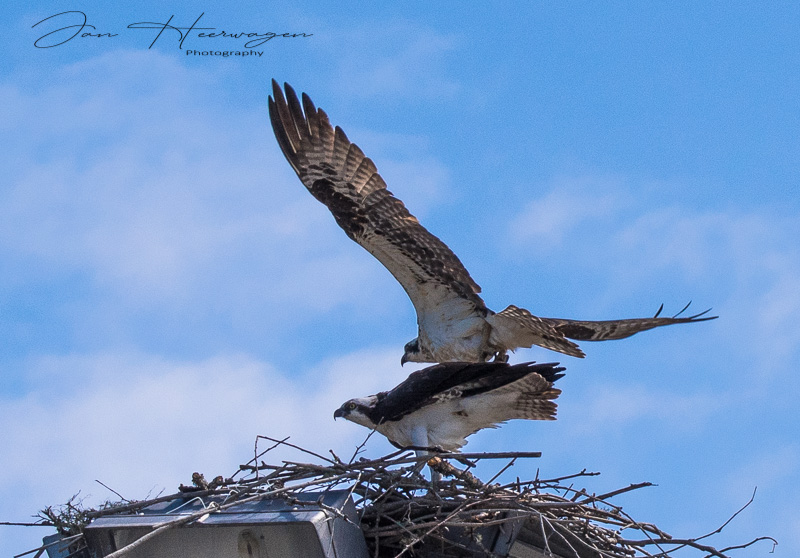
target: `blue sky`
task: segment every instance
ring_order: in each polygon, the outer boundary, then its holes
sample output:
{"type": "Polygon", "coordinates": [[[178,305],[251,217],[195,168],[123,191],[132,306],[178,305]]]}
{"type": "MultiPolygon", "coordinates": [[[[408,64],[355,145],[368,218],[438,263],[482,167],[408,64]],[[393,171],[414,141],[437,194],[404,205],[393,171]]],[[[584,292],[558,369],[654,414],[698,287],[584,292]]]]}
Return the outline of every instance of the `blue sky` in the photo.
{"type": "MultiPolygon", "coordinates": [[[[757,491],[755,502],[711,542],[721,547],[769,534],[780,540],[774,556],[800,555],[800,519],[793,482],[800,473],[800,420],[797,407],[800,334],[800,138],[800,7],[792,3],[724,3],[544,2],[495,5],[407,2],[389,8],[370,2],[237,3],[235,7],[143,1],[112,9],[101,3],[36,2],[6,9],[0,64],[0,159],[3,171],[0,197],[0,520],[19,521],[80,491],[91,504],[113,497],[95,478],[131,499],[188,482],[193,471],[229,475],[250,456],[256,434],[285,437],[317,451],[350,454],[367,432],[331,418],[341,401],[392,387],[414,369],[399,367],[403,344],[417,334],[413,308],[390,274],[341,232],[323,206],[309,196],[283,158],[269,126],[266,103],[272,77],[307,92],[375,162],[394,193],[460,256],[494,310],[514,303],[546,316],[605,319],[678,311],[690,299],[698,311],[712,306],[720,320],[648,332],[620,342],[584,345],[585,361],[537,349],[518,351],[513,360],[559,361],[567,367],[556,423],[519,422],[471,437],[469,451],[541,450],[542,459],[512,468],[517,477],[558,476],[586,469],[603,473],[585,485],[597,493],[648,480],[659,485],[619,499],[627,512],[676,536],[695,536],[713,530],[757,491]],[[202,24],[219,30],[312,34],[308,37],[272,39],[247,57],[187,56],[192,48],[246,50],[234,39],[190,37],[180,49],[175,31],[154,40],[153,30],[126,29],[131,23],[167,21],[187,27],[202,14],[202,24]],[[81,10],[102,37],[77,38],[52,48],[34,48],[35,40],[58,26],[36,22],[67,10],[81,10]]],[[[12,555],[34,547],[47,530],[1,528],[0,554],[12,555]]],[[[366,451],[377,456],[390,447],[373,436],[366,451]]],[[[772,545],[762,544],[740,555],[767,556],[772,545]]]]}

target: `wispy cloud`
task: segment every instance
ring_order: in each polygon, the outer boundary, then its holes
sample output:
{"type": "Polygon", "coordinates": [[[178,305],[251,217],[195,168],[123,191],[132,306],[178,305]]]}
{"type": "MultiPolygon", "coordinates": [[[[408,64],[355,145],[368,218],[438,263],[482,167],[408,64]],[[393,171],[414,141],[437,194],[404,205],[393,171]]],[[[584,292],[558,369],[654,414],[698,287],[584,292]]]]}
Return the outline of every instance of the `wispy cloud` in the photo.
{"type": "Polygon", "coordinates": [[[329,50],[336,55],[332,63],[335,68],[334,74],[340,93],[349,97],[385,97],[393,102],[405,99],[450,99],[460,91],[457,79],[448,77],[448,58],[455,55],[461,39],[455,34],[444,34],[430,27],[421,26],[411,21],[395,20],[390,22],[371,22],[355,29],[333,30],[327,35],[328,40],[337,47],[329,50]]]}
{"type": "MultiPolygon", "coordinates": [[[[177,361],[140,353],[89,354],[32,358],[22,365],[28,393],[0,399],[0,430],[4,432],[0,462],[0,517],[24,519],[47,505],[60,504],[79,490],[88,498],[87,505],[114,497],[94,482],[96,478],[129,498],[141,498],[153,489],[173,492],[180,482],[189,483],[193,471],[202,471],[208,476],[231,475],[238,464],[251,458],[256,434],[282,438],[290,435],[292,442],[324,454],[330,449],[347,459],[369,432],[351,423],[333,420],[332,413],[345,399],[380,391],[408,372],[400,367],[395,350],[361,351],[323,362],[308,370],[281,371],[269,364],[244,355],[223,355],[199,361],[177,361]]],[[[378,436],[369,443],[372,451],[388,451],[388,445],[378,436]]],[[[279,459],[287,454],[278,449],[270,459],[279,459]]]]}
{"type": "Polygon", "coordinates": [[[26,116],[26,126],[8,131],[26,155],[8,161],[7,170],[14,185],[3,195],[3,249],[16,255],[35,257],[61,269],[87,269],[99,283],[116,283],[127,292],[138,287],[143,293],[173,295],[210,259],[229,248],[228,243],[242,240],[245,219],[254,215],[243,210],[243,189],[251,195],[264,185],[270,158],[264,156],[265,129],[238,126],[253,115],[221,112],[219,105],[192,101],[185,91],[205,85],[203,72],[190,72],[157,55],[146,56],[142,53],[115,53],[64,70],[65,76],[48,89],[35,93],[14,109],[26,116]],[[154,84],[150,92],[134,87],[137,77],[154,84]],[[67,79],[76,70],[91,76],[79,81],[67,79]],[[204,108],[212,109],[201,118],[195,118],[204,108]],[[119,85],[131,82],[131,90],[119,85]]]}
{"type": "MultiPolygon", "coordinates": [[[[13,147],[2,156],[10,185],[0,193],[0,252],[8,269],[0,283],[19,292],[39,282],[77,277],[89,292],[76,315],[86,331],[109,332],[136,312],[150,312],[174,322],[204,320],[211,329],[223,319],[251,330],[266,330],[283,321],[273,338],[300,321],[346,307],[378,321],[399,304],[408,309],[403,291],[383,268],[344,235],[325,208],[307,193],[276,147],[264,103],[236,108],[206,91],[223,89],[203,70],[189,70],[156,53],[117,52],[64,68],[51,85],[39,90],[25,90],[15,84],[3,84],[3,98],[17,125],[0,130],[4,143],[13,147]]],[[[413,149],[399,136],[383,140],[385,173],[421,213],[447,189],[447,169],[426,154],[420,139],[413,149]],[[391,157],[397,145],[405,145],[397,157],[391,157]]]]}
{"type": "Polygon", "coordinates": [[[800,220],[768,206],[727,211],[717,208],[699,209],[675,203],[666,206],[651,203],[646,189],[629,188],[621,181],[593,181],[597,188],[589,188],[590,180],[583,178],[575,181],[561,181],[541,198],[533,200],[514,217],[508,230],[508,242],[522,255],[543,257],[557,250],[560,266],[574,274],[590,272],[607,282],[606,292],[593,293],[593,299],[606,298],[610,304],[624,294],[639,291],[650,293],[656,285],[661,296],[673,292],[679,284],[683,293],[690,286],[693,299],[699,294],[725,316],[715,327],[724,328],[732,350],[741,353],[743,347],[758,347],[761,370],[785,368],[786,363],[798,357],[800,326],[793,317],[800,311],[800,253],[795,243],[786,241],[800,228],[800,220]]]}
{"type": "Polygon", "coordinates": [[[751,486],[758,486],[761,491],[780,490],[787,485],[791,484],[800,472],[800,446],[793,444],[788,446],[776,447],[761,447],[757,453],[746,455],[740,465],[730,472],[726,481],[732,488],[751,486]]]}
{"type": "Polygon", "coordinates": [[[555,180],[555,184],[549,193],[540,198],[529,201],[510,221],[507,232],[509,240],[515,247],[523,249],[528,253],[546,255],[561,251],[565,243],[575,235],[577,230],[584,232],[593,225],[605,225],[619,213],[622,200],[617,190],[615,180],[590,177],[582,177],[571,179],[562,177],[555,180]]]}
{"type": "Polygon", "coordinates": [[[723,409],[729,404],[726,397],[718,393],[700,393],[687,389],[683,391],[662,391],[642,385],[616,384],[608,381],[608,385],[596,387],[586,394],[583,401],[570,400],[570,405],[581,409],[579,421],[568,417],[565,421],[579,432],[620,432],[624,429],[638,429],[642,423],[660,423],[665,427],[682,431],[702,428],[708,418],[723,409]]]}

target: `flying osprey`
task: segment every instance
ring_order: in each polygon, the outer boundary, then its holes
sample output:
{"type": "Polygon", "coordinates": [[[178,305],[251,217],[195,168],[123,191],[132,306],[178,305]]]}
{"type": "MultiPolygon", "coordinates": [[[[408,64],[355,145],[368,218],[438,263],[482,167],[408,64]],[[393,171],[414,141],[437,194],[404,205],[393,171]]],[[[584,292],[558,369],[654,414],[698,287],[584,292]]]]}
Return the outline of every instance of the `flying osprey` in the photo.
{"type": "Polygon", "coordinates": [[[336,221],[349,237],[375,256],[396,278],[411,299],[417,313],[418,337],[406,344],[401,362],[483,362],[493,358],[497,361],[507,361],[507,352],[536,345],[577,357],[585,356],[580,348],[568,339],[591,341],[619,339],[660,326],[709,320],[715,317],[703,317],[708,311],[687,317],[659,317],[661,309],[651,318],[593,321],[536,317],[527,310],[512,305],[497,313],[487,308],[480,296],[480,288],[454,253],[438,238],[425,229],[397,198],[389,191],[373,163],[356,144],[351,143],[341,128],[333,128],[325,112],[316,108],[308,96],[303,94],[301,103],[293,89],[285,83],[286,96],[273,79],[273,95],[269,99],[269,113],[276,138],[286,158],[308,190],[331,211],[336,221]]]}
{"type": "Polygon", "coordinates": [[[553,384],[565,369],[554,363],[546,364],[525,363],[513,365],[498,362],[480,363],[449,362],[436,365],[414,372],[403,382],[390,391],[347,401],[334,413],[334,418],[341,417],[381,433],[397,447],[421,450],[457,451],[467,443],[466,437],[484,428],[494,428],[511,419],[555,420],[556,406],[555,400],[561,392],[553,384]]]}

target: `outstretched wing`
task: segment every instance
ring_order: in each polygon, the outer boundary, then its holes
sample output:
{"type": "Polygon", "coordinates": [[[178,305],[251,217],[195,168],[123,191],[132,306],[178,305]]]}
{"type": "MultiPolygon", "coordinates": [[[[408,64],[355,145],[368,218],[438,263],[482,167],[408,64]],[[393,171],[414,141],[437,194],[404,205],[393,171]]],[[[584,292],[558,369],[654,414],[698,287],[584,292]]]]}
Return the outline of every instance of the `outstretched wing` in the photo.
{"type": "Polygon", "coordinates": [[[302,94],[302,105],[293,89],[285,83],[286,96],[273,79],[273,96],[269,100],[269,112],[275,135],[286,158],[310,193],[330,210],[336,221],[349,237],[374,255],[392,274],[404,288],[414,305],[418,315],[434,314],[443,322],[476,310],[485,314],[486,308],[478,293],[480,289],[458,258],[441,240],[426,230],[398,199],[392,195],[373,163],[358,146],[350,142],[340,127],[333,128],[325,112],[316,108],[307,95],[302,94]]]}
{"type": "Polygon", "coordinates": [[[706,316],[710,309],[691,316],[681,317],[682,313],[689,307],[688,303],[682,310],[672,317],[660,317],[663,304],[652,318],[641,318],[598,321],[587,321],[551,318],[540,318],[545,322],[550,324],[567,338],[584,341],[598,341],[624,339],[637,333],[658,327],[676,324],[700,322],[716,319],[718,316],[706,316]]]}
{"type": "Polygon", "coordinates": [[[491,422],[498,422],[515,418],[526,418],[523,401],[540,397],[553,400],[558,393],[549,398],[552,383],[563,376],[564,368],[554,363],[539,364],[530,362],[512,365],[498,362],[478,363],[449,362],[439,364],[414,372],[403,382],[389,392],[380,395],[375,410],[377,420],[394,421],[430,405],[445,403],[451,400],[487,394],[515,394],[508,402],[514,405],[491,406],[506,418],[494,419],[496,413],[486,409],[487,416],[493,417],[491,422]],[[520,399],[520,409],[514,406],[520,399]]]}
{"type": "Polygon", "coordinates": [[[490,316],[486,319],[493,327],[490,340],[494,344],[512,349],[537,345],[572,356],[585,357],[583,351],[569,339],[584,341],[600,341],[622,339],[646,330],[668,325],[699,322],[714,319],[718,316],[705,316],[709,310],[687,317],[680,316],[688,308],[689,304],[672,317],[660,317],[663,304],[652,318],[641,318],[598,321],[587,321],[533,316],[528,310],[511,305],[499,313],[490,316]]]}

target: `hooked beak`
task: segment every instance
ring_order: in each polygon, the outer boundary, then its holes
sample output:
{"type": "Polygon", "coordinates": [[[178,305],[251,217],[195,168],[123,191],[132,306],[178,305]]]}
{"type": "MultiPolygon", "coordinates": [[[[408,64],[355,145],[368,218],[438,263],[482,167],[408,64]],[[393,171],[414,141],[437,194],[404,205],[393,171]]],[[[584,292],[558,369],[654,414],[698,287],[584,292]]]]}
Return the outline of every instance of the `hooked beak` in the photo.
{"type": "Polygon", "coordinates": [[[334,412],[334,420],[338,418],[344,417],[344,413],[342,409],[340,408],[334,412]]]}
{"type": "Polygon", "coordinates": [[[401,366],[403,366],[407,361],[408,363],[407,355],[405,352],[401,358],[401,366]]]}

